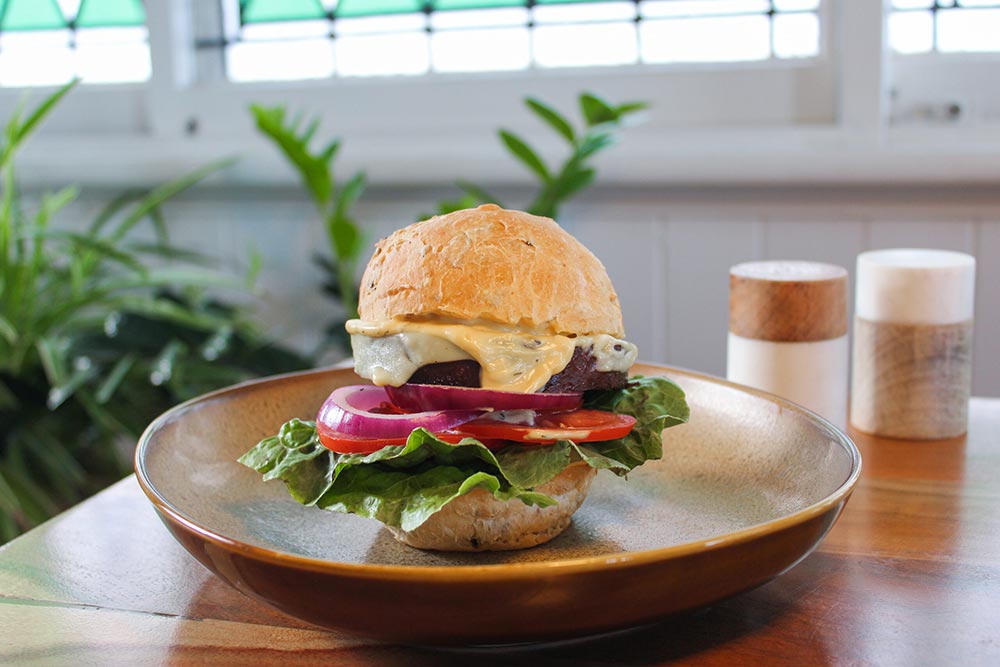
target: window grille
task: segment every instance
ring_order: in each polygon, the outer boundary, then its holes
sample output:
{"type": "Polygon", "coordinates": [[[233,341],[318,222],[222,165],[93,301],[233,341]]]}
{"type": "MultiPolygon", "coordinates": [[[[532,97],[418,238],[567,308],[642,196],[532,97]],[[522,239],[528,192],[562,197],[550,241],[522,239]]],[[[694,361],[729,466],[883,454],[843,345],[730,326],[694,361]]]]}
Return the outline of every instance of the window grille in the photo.
{"type": "Polygon", "coordinates": [[[197,45],[202,49],[225,49],[227,78],[237,81],[321,78],[339,76],[420,75],[432,72],[472,72],[671,63],[751,61],[815,57],[820,51],[820,0],[621,0],[615,1],[527,0],[222,0],[224,33],[221,39],[201,39],[197,45]]]}
{"type": "Polygon", "coordinates": [[[151,68],[145,10],[141,0],[0,0],[0,86],[12,87],[58,85],[78,76],[85,83],[114,83],[141,82],[150,79],[151,68]]]}
{"type": "Polygon", "coordinates": [[[1000,0],[893,0],[888,24],[890,45],[894,52],[905,54],[928,53],[934,52],[945,53],[1000,52],[1000,0]]]}

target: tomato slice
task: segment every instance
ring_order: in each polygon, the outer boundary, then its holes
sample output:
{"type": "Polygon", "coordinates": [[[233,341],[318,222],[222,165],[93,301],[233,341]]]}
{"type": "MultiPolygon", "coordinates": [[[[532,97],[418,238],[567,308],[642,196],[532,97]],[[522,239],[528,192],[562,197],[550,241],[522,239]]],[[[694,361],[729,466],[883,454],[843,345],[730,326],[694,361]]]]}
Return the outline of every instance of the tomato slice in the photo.
{"type": "Polygon", "coordinates": [[[480,418],[463,424],[458,428],[463,432],[478,438],[488,438],[514,441],[530,444],[547,444],[564,439],[580,442],[604,441],[623,437],[630,432],[636,422],[635,417],[599,410],[581,409],[569,412],[540,415],[536,418],[534,425],[510,423],[487,418],[480,418]]]}
{"type": "MultiPolygon", "coordinates": [[[[434,434],[437,438],[456,445],[463,437],[473,437],[491,449],[497,449],[513,442],[528,444],[548,444],[565,439],[580,442],[605,441],[623,437],[631,431],[636,421],[634,417],[600,410],[581,409],[572,411],[537,415],[534,426],[500,421],[495,419],[482,418],[465,423],[455,429],[434,434]]],[[[361,438],[349,435],[327,428],[321,423],[317,423],[318,436],[323,445],[334,452],[346,454],[369,454],[388,446],[400,446],[406,443],[407,437],[385,438],[361,438]]]]}

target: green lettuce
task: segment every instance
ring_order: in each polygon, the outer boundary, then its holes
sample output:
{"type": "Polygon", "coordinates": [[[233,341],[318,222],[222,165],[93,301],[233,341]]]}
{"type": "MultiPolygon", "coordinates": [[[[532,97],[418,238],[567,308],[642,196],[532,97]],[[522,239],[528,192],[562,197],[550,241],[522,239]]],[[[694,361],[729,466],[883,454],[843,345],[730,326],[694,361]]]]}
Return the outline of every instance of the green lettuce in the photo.
{"type": "Polygon", "coordinates": [[[662,429],[687,421],[689,412],[682,389],[665,377],[634,378],[626,388],[588,394],[585,407],[632,415],[638,420],[632,432],[621,439],[585,444],[563,439],[551,445],[512,445],[492,452],[475,438],[466,438],[457,444],[446,443],[424,429],[413,430],[405,445],[389,446],[370,454],[337,454],[325,448],[319,441],[314,422],[294,419],[283,425],[277,434],[262,440],[238,461],[262,474],[265,481],[281,479],[294,499],[304,505],[365,516],[404,530],[413,530],[453,500],[479,487],[503,502],[515,500],[542,507],[555,504],[554,499],[533,490],[552,479],[574,461],[582,460],[594,468],[607,469],[622,477],[645,461],[662,458],[662,429]]]}

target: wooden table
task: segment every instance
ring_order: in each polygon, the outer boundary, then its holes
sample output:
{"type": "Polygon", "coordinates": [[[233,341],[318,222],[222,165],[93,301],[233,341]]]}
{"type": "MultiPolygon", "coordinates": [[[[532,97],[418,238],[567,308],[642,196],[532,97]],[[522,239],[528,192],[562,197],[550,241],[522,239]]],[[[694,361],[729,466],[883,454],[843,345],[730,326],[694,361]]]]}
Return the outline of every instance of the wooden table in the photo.
{"type": "Polygon", "coordinates": [[[171,539],[131,477],[0,549],[0,664],[142,665],[231,664],[463,665],[526,664],[599,665],[652,665],[674,663],[698,665],[1000,665],[1000,399],[973,399],[968,438],[934,442],[891,441],[852,433],[864,456],[864,475],[844,514],[818,550],[785,575],[753,591],[705,609],[604,638],[512,650],[445,651],[388,645],[318,630],[244,597],[210,574],[171,539]]]}

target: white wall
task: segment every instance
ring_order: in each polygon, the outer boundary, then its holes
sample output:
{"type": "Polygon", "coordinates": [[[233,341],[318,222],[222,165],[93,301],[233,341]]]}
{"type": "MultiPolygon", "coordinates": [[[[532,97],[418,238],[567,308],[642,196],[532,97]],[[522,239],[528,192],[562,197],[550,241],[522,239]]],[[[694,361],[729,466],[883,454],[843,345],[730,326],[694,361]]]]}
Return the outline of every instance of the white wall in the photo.
{"type": "MultiPolygon", "coordinates": [[[[826,261],[847,267],[853,278],[855,255],[866,249],[907,246],[949,248],[974,254],[978,260],[973,393],[1000,397],[1000,192],[997,188],[943,189],[793,188],[744,188],[714,189],[597,188],[564,208],[560,222],[598,255],[606,265],[622,301],[628,337],[639,345],[641,359],[686,367],[720,375],[724,374],[728,305],[728,268],[735,263],[756,259],[804,259],[826,261]]],[[[264,254],[262,315],[275,335],[302,347],[314,344],[332,306],[316,288],[321,275],[310,259],[314,251],[326,249],[326,239],[311,207],[297,189],[216,189],[205,187],[171,203],[165,210],[176,243],[237,261],[252,244],[264,254]]],[[[455,192],[448,188],[382,188],[369,190],[356,212],[373,240],[433,209],[434,201],[455,192]]],[[[498,191],[508,205],[521,204],[528,198],[521,192],[498,191]]],[[[103,196],[90,195],[75,210],[85,217],[103,196]]]]}

